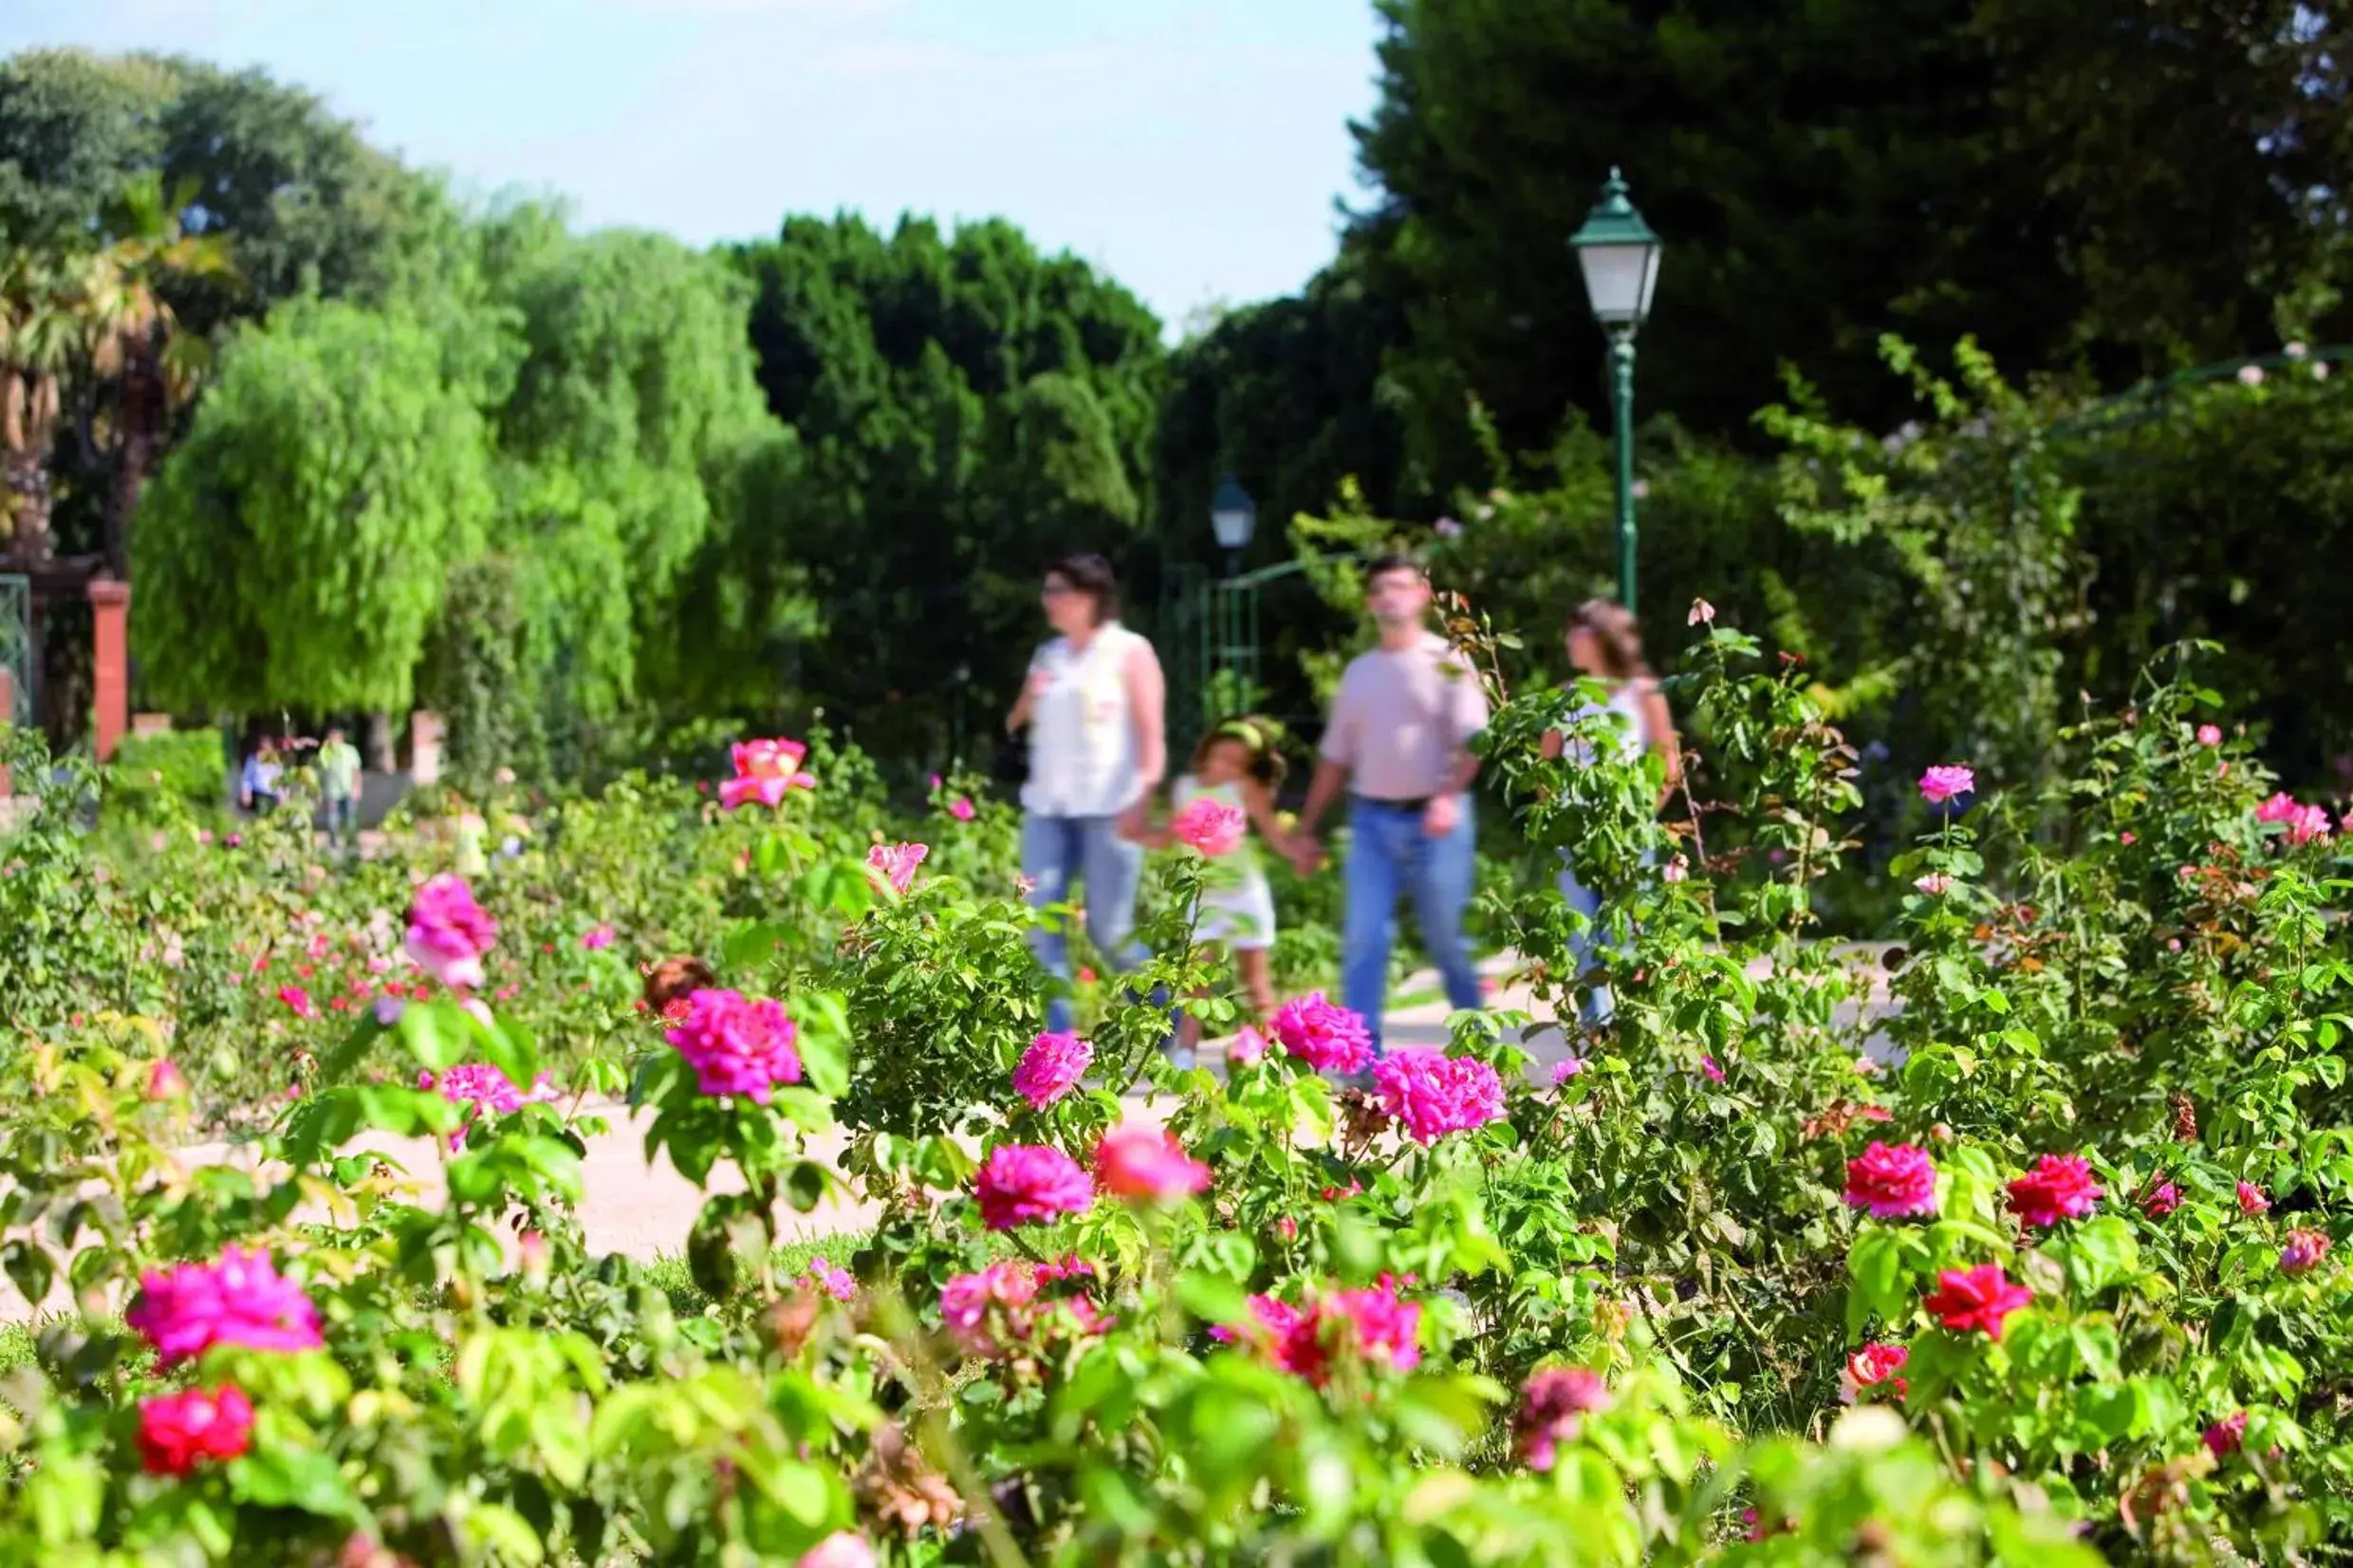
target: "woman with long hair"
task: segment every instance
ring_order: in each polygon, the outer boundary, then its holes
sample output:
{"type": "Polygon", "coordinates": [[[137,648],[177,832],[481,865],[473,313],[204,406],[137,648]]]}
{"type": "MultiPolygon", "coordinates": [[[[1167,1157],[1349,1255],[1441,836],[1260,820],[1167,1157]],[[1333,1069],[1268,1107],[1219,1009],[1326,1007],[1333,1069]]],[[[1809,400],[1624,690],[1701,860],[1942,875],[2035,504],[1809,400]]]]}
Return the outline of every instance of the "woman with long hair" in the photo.
{"type": "MultiPolygon", "coordinates": [[[[1663,781],[1656,808],[1662,810],[1682,777],[1677,738],[1665,697],[1644,658],[1639,626],[1632,613],[1611,600],[1594,599],[1580,605],[1570,617],[1564,634],[1565,651],[1581,682],[1590,682],[1602,688],[1602,701],[1586,700],[1571,716],[1571,723],[1602,715],[1612,720],[1619,757],[1629,761],[1646,751],[1658,755],[1663,765],[1663,781]]],[[[1565,853],[1557,885],[1563,897],[1584,917],[1586,925],[1574,949],[1581,971],[1589,967],[1600,943],[1600,895],[1581,883],[1565,853]]],[[[1615,1002],[1606,987],[1595,987],[1584,1009],[1586,1023],[1598,1026],[1610,1022],[1615,1002]]],[[[1560,758],[1570,746],[1563,730],[1550,730],[1543,737],[1542,751],[1547,758],[1560,758]]],[[[1580,742],[1578,762],[1594,761],[1580,742]]],[[[1613,948],[1624,947],[1622,932],[1613,948]]]]}

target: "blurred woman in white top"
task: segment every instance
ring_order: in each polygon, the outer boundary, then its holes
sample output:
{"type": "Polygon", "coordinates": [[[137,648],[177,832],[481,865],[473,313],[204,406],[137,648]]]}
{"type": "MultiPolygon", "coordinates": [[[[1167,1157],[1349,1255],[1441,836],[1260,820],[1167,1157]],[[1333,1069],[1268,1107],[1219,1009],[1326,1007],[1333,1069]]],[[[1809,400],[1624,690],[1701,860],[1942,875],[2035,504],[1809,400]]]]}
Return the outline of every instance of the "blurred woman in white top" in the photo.
{"type": "MultiPolygon", "coordinates": [[[[1662,810],[1680,780],[1679,749],[1670,710],[1644,658],[1638,624],[1632,613],[1613,600],[1596,599],[1581,605],[1571,616],[1564,635],[1566,655],[1580,677],[1602,685],[1607,696],[1603,703],[1588,701],[1571,715],[1571,722],[1605,712],[1614,717],[1620,757],[1631,759],[1646,749],[1660,755],[1664,772],[1658,808],[1662,810]]],[[[1564,898],[1588,922],[1574,950],[1581,970],[1590,967],[1593,954],[1605,939],[1599,927],[1601,897],[1579,881],[1565,853],[1557,885],[1564,898]]],[[[1584,1009],[1586,1023],[1599,1026],[1614,1015],[1614,1000],[1606,987],[1595,987],[1584,1009]]],[[[1543,756],[1558,759],[1569,744],[1562,731],[1550,730],[1543,737],[1543,756]]],[[[1630,932],[1608,932],[1608,946],[1621,952],[1630,942],[1630,932]]],[[[1574,761],[1590,763],[1585,743],[1578,742],[1574,761]]]]}
{"type": "MultiPolygon", "coordinates": [[[[1117,578],[1100,554],[1075,554],[1052,563],[1045,574],[1041,601],[1055,636],[1039,648],[1008,723],[1009,731],[1029,730],[1029,770],[1020,797],[1024,810],[1022,858],[1033,909],[1069,903],[1073,882],[1083,884],[1087,934],[1106,961],[1124,971],[1149,956],[1133,935],[1151,799],[1165,772],[1164,680],[1151,643],[1120,624],[1117,578]]],[[[1067,943],[1060,929],[1042,925],[1031,932],[1032,949],[1055,983],[1048,1004],[1048,1028],[1065,1032],[1071,1024],[1067,943]]]]}

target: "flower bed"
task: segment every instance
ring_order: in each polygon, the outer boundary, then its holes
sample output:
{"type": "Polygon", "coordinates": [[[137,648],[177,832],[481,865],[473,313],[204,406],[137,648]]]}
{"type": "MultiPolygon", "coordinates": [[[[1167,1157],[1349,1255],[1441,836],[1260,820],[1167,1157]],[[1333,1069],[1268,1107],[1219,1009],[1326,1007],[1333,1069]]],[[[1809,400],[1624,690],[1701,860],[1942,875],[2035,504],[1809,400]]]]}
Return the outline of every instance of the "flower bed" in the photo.
{"type": "MultiPolygon", "coordinates": [[[[1450,1042],[1369,1061],[1362,1024],[1321,998],[1298,999],[1216,1077],[1166,1064],[1161,1014],[1112,1002],[1079,1038],[1044,1035],[1021,909],[945,809],[919,833],[828,797],[826,759],[759,749],[706,813],[637,792],[529,819],[525,847],[477,886],[425,882],[397,863],[311,883],[291,840],[249,845],[248,926],[326,935],[310,974],[184,978],[149,950],[195,924],[168,858],[223,848],[165,845],[152,918],[129,932],[74,921],[124,886],[71,876],[73,831],[38,821],[9,846],[12,909],[46,912],[16,1001],[24,1039],[0,1061],[0,1263],[35,1298],[59,1275],[101,1309],[41,1325],[30,1360],[0,1385],[0,1559],[21,1560],[1083,1562],[2080,1561],[2283,1559],[2347,1539],[2346,994],[2332,823],[2265,804],[2272,785],[2185,686],[2071,735],[2073,773],[2045,799],[1992,800],[1944,761],[1924,781],[1938,822],[1896,866],[1917,889],[1883,965],[1901,1010],[1871,1026],[1855,1018],[1865,979],[1811,936],[1809,889],[1843,857],[1854,762],[1792,673],[1746,673],[1747,639],[1711,627],[1677,694],[1702,741],[1708,806],[1665,843],[1644,765],[1546,763],[1536,741],[1570,710],[1555,693],[1505,706],[1486,744],[1538,860],[1568,853],[1616,941],[1591,946],[1557,896],[1497,889],[1486,913],[1529,967],[1537,1013],[1462,1017],[1450,1042]],[[581,1244],[582,1087],[623,1095],[641,1116],[647,1153],[714,1191],[680,1245],[700,1307],[682,1313],[651,1271],[581,1244]],[[257,1056],[299,1092],[269,1115],[284,1182],[171,1166],[212,1067],[186,1053],[278,1006],[257,1056]],[[847,1188],[882,1206],[870,1235],[780,1267],[780,1227],[847,1188]],[[413,1205],[346,1147],[364,1131],[435,1139],[445,1199],[413,1205]],[[1530,1035],[1604,984],[1615,1010],[1540,1074],[1530,1035]],[[1166,1125],[1132,1123],[1122,1091],[1154,1094],[1166,1125]],[[1864,1027],[1885,1030],[1901,1068],[1862,1056],[1864,1027]]],[[[1171,912],[1141,983],[1189,996],[1210,965],[1171,912]]],[[[1176,855],[1156,908],[1185,911],[1201,858],[1176,855]]]]}

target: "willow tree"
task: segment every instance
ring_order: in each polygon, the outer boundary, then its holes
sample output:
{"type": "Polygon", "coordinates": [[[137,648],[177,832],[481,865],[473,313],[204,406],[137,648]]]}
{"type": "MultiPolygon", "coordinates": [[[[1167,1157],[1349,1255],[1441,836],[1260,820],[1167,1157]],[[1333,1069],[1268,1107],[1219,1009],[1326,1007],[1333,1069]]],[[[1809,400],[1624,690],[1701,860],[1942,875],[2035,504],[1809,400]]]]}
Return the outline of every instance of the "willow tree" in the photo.
{"type": "Polygon", "coordinates": [[[171,453],[147,495],[132,553],[139,588],[133,633],[149,692],[173,708],[232,710],[397,709],[408,705],[424,642],[441,606],[450,564],[480,550],[494,506],[489,428],[468,389],[450,381],[441,336],[407,318],[334,303],[295,303],[231,340],[187,438],[171,453]]]}

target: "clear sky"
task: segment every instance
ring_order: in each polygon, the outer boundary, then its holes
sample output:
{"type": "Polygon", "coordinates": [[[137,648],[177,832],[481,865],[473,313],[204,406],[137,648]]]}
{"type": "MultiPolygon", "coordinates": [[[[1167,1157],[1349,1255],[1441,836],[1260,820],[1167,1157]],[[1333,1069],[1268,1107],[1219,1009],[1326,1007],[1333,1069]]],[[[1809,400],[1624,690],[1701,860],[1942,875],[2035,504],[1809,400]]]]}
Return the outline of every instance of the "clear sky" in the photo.
{"type": "Polygon", "coordinates": [[[1007,215],[1047,249],[1068,249],[1110,270],[1175,326],[1196,308],[1291,291],[1332,254],[1336,199],[1362,200],[1346,122],[1371,107],[1378,25],[1369,0],[0,0],[0,54],[37,45],[182,51],[305,83],[412,160],[451,170],[461,191],[482,194],[511,186],[567,196],[583,224],[655,227],[697,244],[770,233],[786,212],[856,209],[884,226],[908,209],[951,218],[1007,215]]]}

